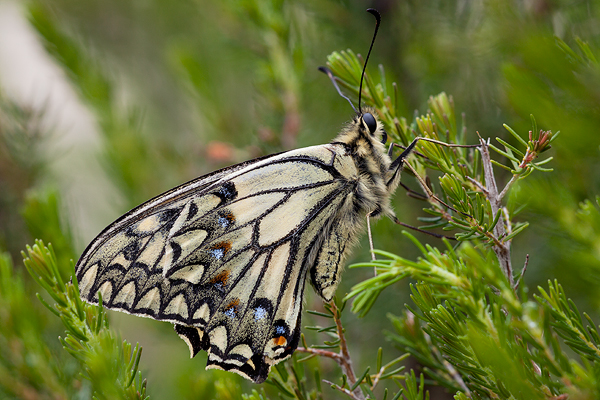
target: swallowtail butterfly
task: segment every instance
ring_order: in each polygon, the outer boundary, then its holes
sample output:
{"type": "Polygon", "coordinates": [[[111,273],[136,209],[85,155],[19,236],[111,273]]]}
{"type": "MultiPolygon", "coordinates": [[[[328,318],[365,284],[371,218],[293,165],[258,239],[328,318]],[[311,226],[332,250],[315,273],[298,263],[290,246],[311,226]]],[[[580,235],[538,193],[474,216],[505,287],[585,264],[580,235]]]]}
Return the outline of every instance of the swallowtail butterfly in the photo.
{"type": "MultiPolygon", "coordinates": [[[[395,217],[389,200],[397,187],[404,160],[415,145],[416,139],[394,162],[385,146],[387,136],[373,109],[363,108],[331,143],[289,151],[244,162],[195,179],[158,196],[128,212],[106,228],[88,246],[77,263],[76,272],[82,299],[97,305],[100,293],[106,308],[173,323],[176,331],[189,346],[192,357],[202,350],[208,351],[207,368],[217,368],[235,372],[257,383],[263,382],[267,377],[271,366],[288,358],[298,346],[304,286],[307,278],[320,296],[327,301],[331,300],[338,285],[344,262],[364,226],[366,215],[395,217]]],[[[379,27],[379,14],[374,10],[369,11],[376,16],[379,27]]]]}

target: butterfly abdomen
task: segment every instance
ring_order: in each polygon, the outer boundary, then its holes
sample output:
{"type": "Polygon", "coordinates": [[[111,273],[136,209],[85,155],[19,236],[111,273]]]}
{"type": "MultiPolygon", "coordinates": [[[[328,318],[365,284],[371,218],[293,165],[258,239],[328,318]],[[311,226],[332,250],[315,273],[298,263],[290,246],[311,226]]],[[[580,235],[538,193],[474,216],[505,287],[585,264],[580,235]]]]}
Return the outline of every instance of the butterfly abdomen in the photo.
{"type": "Polygon", "coordinates": [[[398,184],[393,178],[391,185],[386,184],[394,174],[390,169],[391,161],[382,142],[383,130],[382,125],[376,120],[377,127],[371,135],[362,119],[361,115],[357,115],[329,146],[335,153],[336,160],[334,164],[342,180],[352,188],[338,208],[338,211],[318,237],[318,242],[311,253],[314,258],[310,271],[311,283],[319,295],[328,301],[332,298],[338,285],[345,259],[356,244],[365,225],[365,216],[394,215],[390,205],[391,194],[398,184]]]}

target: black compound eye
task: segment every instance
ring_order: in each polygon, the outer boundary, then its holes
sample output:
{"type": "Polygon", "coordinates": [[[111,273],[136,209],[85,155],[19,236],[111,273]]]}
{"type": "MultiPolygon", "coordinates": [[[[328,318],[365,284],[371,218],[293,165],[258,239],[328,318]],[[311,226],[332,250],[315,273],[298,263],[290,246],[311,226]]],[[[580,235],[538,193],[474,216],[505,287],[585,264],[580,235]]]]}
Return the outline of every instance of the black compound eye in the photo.
{"type": "Polygon", "coordinates": [[[387,140],[387,133],[384,129],[383,132],[381,142],[384,144],[386,144],[387,140]]]}
{"type": "Polygon", "coordinates": [[[368,128],[371,134],[372,134],[376,131],[377,125],[376,121],[372,114],[370,113],[365,113],[361,116],[364,122],[368,128]]]}

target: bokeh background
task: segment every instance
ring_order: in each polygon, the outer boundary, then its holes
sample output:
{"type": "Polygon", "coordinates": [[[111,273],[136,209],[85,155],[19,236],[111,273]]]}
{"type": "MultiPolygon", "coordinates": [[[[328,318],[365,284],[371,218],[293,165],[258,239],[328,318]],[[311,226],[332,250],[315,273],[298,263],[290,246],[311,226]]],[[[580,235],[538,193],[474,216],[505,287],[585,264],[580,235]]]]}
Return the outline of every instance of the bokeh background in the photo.
{"type": "MultiPolygon", "coordinates": [[[[536,174],[514,189],[509,200],[523,206],[521,219],[530,221],[530,227],[513,242],[513,266],[522,265],[529,253],[529,265],[523,281],[531,288],[556,278],[580,309],[598,319],[600,284],[600,226],[595,199],[600,193],[600,93],[600,2],[567,0],[483,1],[335,1],[187,0],[183,1],[65,0],[0,1],[0,249],[11,254],[16,270],[22,270],[20,252],[37,237],[53,243],[65,265],[79,254],[96,234],[125,211],[176,185],[222,167],[264,154],[328,142],[353,112],[317,69],[331,52],[350,48],[365,55],[373,32],[373,19],[364,9],[374,6],[383,16],[369,69],[374,75],[383,64],[387,82],[397,82],[400,113],[411,121],[416,110],[424,114],[428,97],[443,92],[453,96],[457,113],[464,113],[468,135],[474,144],[479,135],[513,141],[501,124],[527,133],[532,113],[541,129],[562,132],[551,151],[553,173],[536,174]],[[39,219],[40,209],[55,210],[56,220],[39,219]],[[591,200],[587,210],[580,202],[591,200]]],[[[16,382],[35,398],[86,398],[85,384],[79,381],[76,363],[60,347],[61,323],[37,303],[35,284],[23,275],[30,302],[23,306],[41,348],[29,356],[17,323],[7,323],[9,302],[0,292],[0,386],[16,382]],[[50,379],[40,367],[48,362],[50,379]]],[[[256,388],[239,377],[218,371],[204,371],[205,353],[189,361],[187,348],[167,324],[112,312],[112,324],[126,340],[143,344],[142,368],[152,398],[235,398],[256,388]]],[[[350,348],[358,370],[375,363],[378,346],[395,355],[383,331],[390,328],[387,312],[399,314],[408,300],[406,282],[385,293],[368,316],[359,320],[348,311],[343,315],[350,348]]],[[[419,254],[390,220],[373,223],[374,246],[410,258],[419,254]]],[[[400,220],[417,226],[423,205],[399,190],[393,203],[400,220]]],[[[344,294],[371,271],[352,270],[345,273],[339,293],[344,294]]],[[[312,361],[306,369],[320,368],[324,376],[337,368],[333,363],[312,361]]],[[[368,260],[368,245],[364,237],[351,261],[368,260]]],[[[308,288],[305,309],[323,309],[318,298],[308,288]]],[[[304,325],[324,324],[318,317],[305,316],[304,325]]],[[[307,333],[308,343],[319,343],[327,337],[307,333]]],[[[418,190],[416,182],[406,179],[408,185],[418,190]]],[[[340,396],[331,389],[325,398],[340,396]]]]}

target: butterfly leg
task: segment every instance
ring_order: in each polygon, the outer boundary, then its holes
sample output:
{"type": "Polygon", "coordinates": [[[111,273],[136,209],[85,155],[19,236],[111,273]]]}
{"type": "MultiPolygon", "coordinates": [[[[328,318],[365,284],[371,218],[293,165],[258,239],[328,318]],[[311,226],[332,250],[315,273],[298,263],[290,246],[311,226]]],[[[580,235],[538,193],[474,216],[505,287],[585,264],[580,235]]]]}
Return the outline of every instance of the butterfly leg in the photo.
{"type": "MultiPolygon", "coordinates": [[[[417,143],[421,138],[417,137],[412,141],[406,149],[394,160],[390,166],[390,170],[394,170],[394,177],[397,173],[396,171],[401,170],[401,169],[404,164],[404,160],[408,157],[413,150],[417,143]]],[[[390,149],[393,149],[394,145],[393,143],[390,147],[390,149]]]]}
{"type": "MultiPolygon", "coordinates": [[[[438,143],[438,141],[430,140],[418,137],[413,140],[393,162],[390,166],[390,171],[393,171],[392,175],[387,184],[389,186],[394,185],[399,178],[399,174],[405,165],[411,170],[425,192],[425,195],[419,195],[419,198],[426,200],[433,199],[452,211],[459,212],[455,209],[437,197],[431,190],[427,184],[419,174],[414,170],[410,164],[405,163],[405,159],[410,155],[418,141],[422,139],[438,143]]],[[[456,240],[455,238],[430,232],[404,223],[398,220],[398,218],[394,216],[392,219],[395,223],[420,232],[439,238],[446,238],[452,240],[456,240]]],[[[387,154],[391,154],[394,147],[398,145],[392,143],[387,154]]],[[[470,216],[461,212],[461,213],[470,218],[470,216]]],[[[410,192],[414,193],[412,190],[408,189],[410,194],[410,192]]],[[[402,186],[406,188],[403,184],[402,186]]]]}
{"type": "Polygon", "coordinates": [[[374,251],[373,241],[371,232],[370,219],[371,213],[370,213],[366,215],[367,231],[370,249],[372,260],[375,261],[376,257],[374,251]]]}
{"type": "MultiPolygon", "coordinates": [[[[414,170],[410,164],[403,162],[413,150],[416,144],[420,140],[424,140],[428,141],[449,147],[476,147],[479,145],[454,145],[427,138],[416,137],[392,163],[390,166],[390,170],[394,171],[388,183],[389,187],[398,177],[399,173],[405,165],[411,170],[425,192],[427,199],[433,199],[447,208],[453,211],[461,214],[467,217],[474,218],[470,215],[457,210],[443,201],[433,193],[427,184],[419,174],[414,170]]],[[[392,143],[391,147],[398,146],[392,143]]]]}

